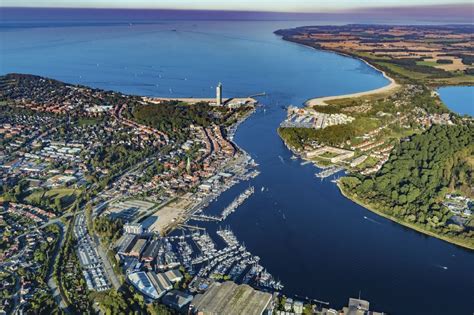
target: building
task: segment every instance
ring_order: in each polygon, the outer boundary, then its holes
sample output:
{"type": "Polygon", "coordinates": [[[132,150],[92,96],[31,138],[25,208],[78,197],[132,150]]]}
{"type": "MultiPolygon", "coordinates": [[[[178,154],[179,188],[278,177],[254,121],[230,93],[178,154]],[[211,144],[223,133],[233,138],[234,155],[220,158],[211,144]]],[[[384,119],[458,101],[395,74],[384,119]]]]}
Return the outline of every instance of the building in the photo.
{"type": "Polygon", "coordinates": [[[145,272],[137,272],[128,275],[128,279],[138,291],[150,298],[154,299],[158,299],[160,296],[154,286],[145,272]]]}
{"type": "Polygon", "coordinates": [[[220,106],[221,104],[222,106],[222,85],[219,81],[219,83],[216,88],[216,105],[220,106]]]}
{"type": "Polygon", "coordinates": [[[173,283],[180,282],[183,278],[183,276],[181,272],[177,269],[173,269],[165,272],[165,276],[169,279],[169,281],[173,283]]]}
{"type": "Polygon", "coordinates": [[[375,315],[383,315],[384,313],[369,311],[369,308],[370,304],[368,301],[354,298],[350,298],[349,301],[348,306],[343,308],[342,314],[347,315],[368,315],[366,314],[375,315]]]}
{"type": "Polygon", "coordinates": [[[117,253],[120,254],[124,255],[128,255],[129,251],[132,249],[135,244],[136,240],[136,236],[132,234],[124,234],[118,242],[117,247],[117,253]]]}
{"type": "Polygon", "coordinates": [[[293,304],[293,311],[297,314],[303,314],[304,309],[304,305],[303,302],[299,301],[294,301],[293,304]]]}
{"type": "Polygon", "coordinates": [[[256,290],[246,284],[238,285],[235,282],[227,281],[222,283],[214,282],[205,293],[196,295],[191,304],[191,309],[194,314],[210,315],[215,314],[238,315],[242,314],[251,315],[261,315],[269,306],[272,299],[272,294],[256,290]]]}
{"type": "Polygon", "coordinates": [[[124,225],[123,228],[126,233],[140,235],[143,233],[143,228],[141,224],[137,223],[128,223],[124,225]]]}
{"type": "Polygon", "coordinates": [[[152,262],[157,256],[159,252],[161,245],[159,240],[153,240],[148,246],[143,253],[142,258],[143,261],[148,262],[152,262]]]}
{"type": "Polygon", "coordinates": [[[164,295],[168,291],[172,289],[173,287],[172,283],[170,282],[166,276],[162,273],[148,272],[147,274],[157,293],[158,297],[160,297],[164,295]]]}
{"type": "Polygon", "coordinates": [[[132,249],[130,250],[129,255],[134,257],[139,258],[147,242],[147,240],[145,239],[138,239],[132,249]]]}
{"type": "Polygon", "coordinates": [[[177,290],[173,290],[169,292],[162,298],[162,303],[169,307],[178,311],[182,310],[193,301],[193,296],[177,290]]]}

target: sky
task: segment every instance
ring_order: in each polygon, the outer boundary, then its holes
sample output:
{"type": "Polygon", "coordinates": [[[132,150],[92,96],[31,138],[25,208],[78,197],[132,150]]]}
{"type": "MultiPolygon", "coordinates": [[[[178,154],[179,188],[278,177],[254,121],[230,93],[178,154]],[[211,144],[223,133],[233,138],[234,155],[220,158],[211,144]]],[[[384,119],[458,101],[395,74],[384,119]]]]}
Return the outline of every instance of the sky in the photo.
{"type": "Polygon", "coordinates": [[[407,6],[415,6],[450,5],[462,3],[467,4],[472,4],[472,1],[454,0],[0,0],[0,6],[7,7],[57,7],[92,8],[143,8],[174,9],[231,10],[254,11],[297,12],[325,12],[367,8],[375,8],[407,6]]]}

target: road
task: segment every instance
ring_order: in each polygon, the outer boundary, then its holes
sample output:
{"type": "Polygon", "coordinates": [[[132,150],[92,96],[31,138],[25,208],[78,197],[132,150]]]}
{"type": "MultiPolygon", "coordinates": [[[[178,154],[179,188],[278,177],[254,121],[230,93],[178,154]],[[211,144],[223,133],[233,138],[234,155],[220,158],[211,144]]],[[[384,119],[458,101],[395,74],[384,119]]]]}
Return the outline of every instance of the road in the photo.
{"type": "Polygon", "coordinates": [[[97,236],[94,233],[93,238],[93,239],[97,249],[97,251],[103,263],[104,269],[108,276],[108,277],[112,284],[115,289],[118,290],[121,286],[121,282],[116,275],[112,266],[108,258],[106,253],[103,248],[97,236]]]}
{"type": "Polygon", "coordinates": [[[58,225],[60,229],[59,240],[58,244],[51,258],[51,262],[47,277],[48,281],[46,282],[51,290],[53,297],[56,303],[66,314],[70,314],[67,304],[59,289],[53,276],[54,272],[54,267],[56,259],[60,251],[63,246],[65,241],[65,236],[64,238],[65,230],[64,232],[65,227],[61,220],[55,218],[54,223],[58,225]]]}

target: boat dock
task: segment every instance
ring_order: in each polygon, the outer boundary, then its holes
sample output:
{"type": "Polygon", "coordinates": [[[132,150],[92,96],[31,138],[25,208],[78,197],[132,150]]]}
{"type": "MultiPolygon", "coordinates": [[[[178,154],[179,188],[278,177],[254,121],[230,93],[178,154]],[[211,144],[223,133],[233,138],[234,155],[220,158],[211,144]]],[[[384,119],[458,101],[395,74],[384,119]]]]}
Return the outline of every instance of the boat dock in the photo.
{"type": "Polygon", "coordinates": [[[337,173],[345,169],[341,166],[335,166],[330,168],[325,169],[320,172],[315,174],[315,176],[323,179],[324,178],[328,177],[337,173]]]}
{"type": "Polygon", "coordinates": [[[203,214],[199,214],[199,215],[194,214],[190,216],[190,219],[198,221],[220,221],[223,220],[219,217],[208,215],[203,214]]]}
{"type": "Polygon", "coordinates": [[[205,228],[197,226],[185,224],[180,224],[179,226],[183,228],[186,228],[194,230],[200,230],[205,231],[205,228]]]}
{"type": "Polygon", "coordinates": [[[224,209],[221,215],[221,221],[226,219],[230,214],[234,212],[236,208],[237,208],[248,198],[255,192],[255,190],[253,186],[251,186],[242,193],[228,206],[224,209]]]}

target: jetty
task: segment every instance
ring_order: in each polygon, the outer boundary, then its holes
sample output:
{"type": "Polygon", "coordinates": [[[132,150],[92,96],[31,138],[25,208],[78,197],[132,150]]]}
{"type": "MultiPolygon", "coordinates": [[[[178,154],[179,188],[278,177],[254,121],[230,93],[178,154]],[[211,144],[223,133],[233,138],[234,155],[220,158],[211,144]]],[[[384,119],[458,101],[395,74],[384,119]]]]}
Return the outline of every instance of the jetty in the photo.
{"type": "Polygon", "coordinates": [[[190,229],[197,230],[205,231],[205,228],[197,226],[185,224],[180,224],[179,226],[182,228],[186,228],[190,229]]]}
{"type": "Polygon", "coordinates": [[[224,220],[232,213],[248,198],[255,192],[255,187],[251,186],[242,193],[229,205],[224,209],[221,215],[221,221],[224,220]]]}
{"type": "Polygon", "coordinates": [[[328,177],[337,173],[345,169],[341,166],[335,166],[323,170],[320,172],[315,174],[315,176],[322,179],[328,177]]]}
{"type": "Polygon", "coordinates": [[[221,221],[221,218],[219,217],[214,216],[210,215],[200,214],[198,215],[194,214],[190,216],[190,219],[197,221],[221,221]]]}

